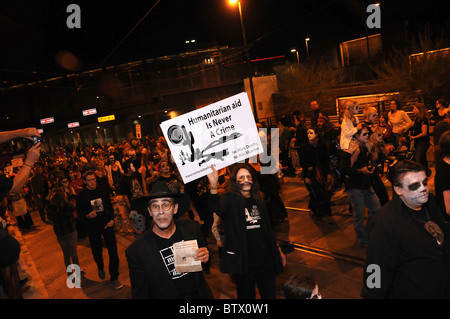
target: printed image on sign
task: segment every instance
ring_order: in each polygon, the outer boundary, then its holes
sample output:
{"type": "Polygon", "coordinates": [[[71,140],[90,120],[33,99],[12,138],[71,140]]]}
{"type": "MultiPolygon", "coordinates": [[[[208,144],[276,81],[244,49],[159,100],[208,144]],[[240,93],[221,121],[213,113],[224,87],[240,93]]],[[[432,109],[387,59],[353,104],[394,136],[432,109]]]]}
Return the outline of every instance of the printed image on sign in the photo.
{"type": "Polygon", "coordinates": [[[238,162],[242,162],[246,159],[262,153],[263,150],[247,93],[243,92],[212,104],[179,116],[161,123],[160,126],[168,144],[174,160],[185,184],[199,178],[211,172],[212,163],[217,170],[238,162]]]}

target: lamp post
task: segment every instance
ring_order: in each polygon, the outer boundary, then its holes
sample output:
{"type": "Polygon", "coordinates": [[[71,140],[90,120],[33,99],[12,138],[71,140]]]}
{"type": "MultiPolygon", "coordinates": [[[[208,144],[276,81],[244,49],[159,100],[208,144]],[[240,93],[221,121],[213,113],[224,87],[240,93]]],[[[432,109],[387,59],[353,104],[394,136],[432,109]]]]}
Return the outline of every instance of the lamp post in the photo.
{"type": "Polygon", "coordinates": [[[294,49],[291,49],[292,54],[293,53],[296,53],[297,61],[298,64],[300,64],[299,59],[299,54],[298,50],[294,49]]]}
{"type": "Polygon", "coordinates": [[[244,43],[246,62],[248,70],[249,81],[253,110],[255,121],[256,122],[258,122],[257,109],[255,98],[253,83],[250,65],[249,56],[247,45],[246,34],[243,20],[241,4],[240,0],[229,0],[230,4],[234,4],[237,3],[238,5],[239,12],[241,25],[242,35],[244,43]]]}
{"type": "Polygon", "coordinates": [[[310,56],[309,51],[309,47],[308,43],[310,40],[310,39],[308,36],[306,39],[305,37],[305,42],[307,53],[308,62],[309,62],[310,56]]]}

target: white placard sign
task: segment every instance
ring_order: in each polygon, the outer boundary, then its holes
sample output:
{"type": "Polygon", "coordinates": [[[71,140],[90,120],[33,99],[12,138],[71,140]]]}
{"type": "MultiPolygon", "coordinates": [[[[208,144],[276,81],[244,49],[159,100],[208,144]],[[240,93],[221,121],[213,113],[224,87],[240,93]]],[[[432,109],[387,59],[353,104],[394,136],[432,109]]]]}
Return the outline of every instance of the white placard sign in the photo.
{"type": "Polygon", "coordinates": [[[217,170],[259,154],[263,152],[263,150],[247,93],[243,92],[225,99],[166,121],[160,124],[163,133],[184,183],[200,178],[211,172],[212,163],[217,170]]]}

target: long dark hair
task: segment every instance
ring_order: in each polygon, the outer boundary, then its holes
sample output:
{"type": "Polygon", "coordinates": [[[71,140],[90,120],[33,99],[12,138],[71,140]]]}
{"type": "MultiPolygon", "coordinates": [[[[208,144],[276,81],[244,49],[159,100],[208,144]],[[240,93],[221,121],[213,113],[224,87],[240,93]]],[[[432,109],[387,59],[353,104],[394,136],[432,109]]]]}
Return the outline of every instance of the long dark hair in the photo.
{"type": "Polygon", "coordinates": [[[237,174],[240,169],[246,169],[250,174],[253,180],[252,188],[250,194],[253,199],[258,202],[258,203],[262,201],[262,198],[260,194],[260,189],[258,179],[254,171],[249,165],[245,164],[237,164],[232,167],[232,169],[229,181],[229,189],[232,191],[241,195],[239,182],[237,180],[237,174]]]}
{"type": "Polygon", "coordinates": [[[65,189],[59,188],[55,188],[52,192],[50,199],[50,205],[54,207],[56,210],[60,210],[66,206],[68,204],[67,195],[64,190],[65,189]]]}

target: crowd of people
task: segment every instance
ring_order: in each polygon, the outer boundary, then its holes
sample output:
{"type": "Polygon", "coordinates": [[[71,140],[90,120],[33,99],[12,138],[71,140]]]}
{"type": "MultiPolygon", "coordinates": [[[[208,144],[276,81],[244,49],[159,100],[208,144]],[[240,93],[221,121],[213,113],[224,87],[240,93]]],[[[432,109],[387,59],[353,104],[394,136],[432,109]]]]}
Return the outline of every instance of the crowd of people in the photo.
{"type": "MultiPolygon", "coordinates": [[[[422,102],[413,105],[414,121],[403,111],[400,101],[391,100],[389,112],[380,115],[375,107],[365,107],[360,120],[360,106],[354,101],[347,101],[343,106],[338,123],[332,123],[316,101],[312,101],[310,117],[299,110],[279,119],[279,173],[262,174],[258,163],[236,164],[218,171],[212,166],[212,173],[195,181],[185,184],[177,170],[164,137],[127,140],[119,143],[58,152],[51,154],[38,154],[39,144],[33,146],[26,156],[22,166],[6,165],[2,178],[2,208],[0,219],[5,226],[8,213],[21,231],[34,227],[30,212],[32,208],[37,209],[43,222],[51,224],[63,252],[65,268],[71,276],[70,265],[79,265],[77,242],[82,238],[88,237],[99,278],[104,280],[106,275],[102,252],[102,237],[106,243],[109,259],[108,269],[111,283],[117,290],[123,287],[119,279],[119,261],[115,233],[133,234],[135,240],[126,251],[131,281],[133,298],[214,298],[201,272],[190,273],[177,270],[174,263],[174,242],[196,240],[198,244],[194,259],[202,264],[202,270],[208,273],[210,260],[205,238],[211,233],[216,240],[220,253],[220,271],[230,274],[235,282],[238,298],[255,298],[255,284],[262,298],[276,298],[275,277],[284,271],[286,258],[278,246],[271,228],[289,217],[279,194],[282,175],[302,178],[309,195],[309,209],[314,220],[335,224],[332,215],[332,195],[345,186],[357,242],[367,249],[370,260],[382,263],[386,257],[377,245],[387,245],[382,222],[370,227],[364,224],[366,206],[369,213],[369,222],[378,218],[380,211],[391,211],[403,203],[411,210],[409,193],[418,190],[428,193],[426,181],[430,173],[427,154],[433,140],[436,174],[436,205],[432,206],[433,229],[443,236],[448,233],[446,224],[450,211],[450,124],[449,106],[445,100],[437,100],[435,109],[430,112],[422,102]],[[390,178],[394,191],[391,201],[381,176],[404,164],[413,163],[390,178]],[[405,191],[404,178],[411,175],[419,187],[405,191]],[[377,233],[371,237],[371,228],[377,233]]],[[[365,286],[363,296],[399,297],[406,289],[377,291],[376,295],[365,286]]],[[[319,296],[316,282],[308,277],[308,296],[319,296]]],[[[39,134],[28,128],[19,135],[29,138],[39,134]]],[[[0,134],[0,142],[7,142],[18,135],[11,134],[4,138],[0,134]]],[[[440,238],[439,248],[448,246],[438,234],[432,238],[440,238]]],[[[300,279],[291,277],[289,289],[300,279]]],[[[395,274],[389,274],[394,282],[395,274]]],[[[423,209],[425,202],[418,208],[423,209]]]]}

